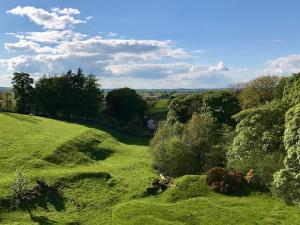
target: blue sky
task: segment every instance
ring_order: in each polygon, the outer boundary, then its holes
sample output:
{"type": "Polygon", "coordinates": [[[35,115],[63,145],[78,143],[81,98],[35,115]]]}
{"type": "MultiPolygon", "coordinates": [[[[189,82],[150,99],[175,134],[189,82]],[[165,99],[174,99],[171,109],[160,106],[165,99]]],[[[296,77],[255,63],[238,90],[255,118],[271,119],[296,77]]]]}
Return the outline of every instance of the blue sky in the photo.
{"type": "Polygon", "coordinates": [[[300,1],[294,0],[266,0],[262,1],[214,0],[205,1],[191,0],[180,1],[176,0],[128,0],[90,1],[86,0],[60,1],[18,1],[0,0],[0,86],[10,86],[11,75],[15,70],[31,73],[36,80],[43,74],[55,74],[82,67],[86,73],[93,73],[97,75],[103,88],[110,88],[126,86],[136,88],[211,88],[226,87],[235,83],[247,81],[263,74],[271,74],[286,75],[300,71],[300,43],[299,15],[300,1]]]}

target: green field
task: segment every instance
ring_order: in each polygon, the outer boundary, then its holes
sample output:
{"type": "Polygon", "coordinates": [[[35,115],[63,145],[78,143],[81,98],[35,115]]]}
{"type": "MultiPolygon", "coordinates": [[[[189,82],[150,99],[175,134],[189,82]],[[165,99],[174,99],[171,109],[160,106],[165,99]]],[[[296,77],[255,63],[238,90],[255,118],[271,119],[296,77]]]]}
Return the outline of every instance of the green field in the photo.
{"type": "Polygon", "coordinates": [[[161,99],[159,100],[153,104],[154,105],[150,108],[149,113],[150,117],[157,120],[162,120],[166,119],[166,118],[168,111],[168,106],[170,102],[170,100],[168,99],[161,99]]]}
{"type": "Polygon", "coordinates": [[[64,198],[59,206],[48,203],[47,209],[40,207],[33,211],[32,218],[27,211],[14,210],[10,211],[0,204],[0,224],[78,224],[153,225],[168,224],[172,225],[225,224],[299,224],[300,218],[300,208],[286,206],[282,201],[267,194],[255,193],[242,197],[221,195],[212,192],[205,183],[204,176],[185,176],[175,180],[175,185],[162,194],[155,196],[145,196],[145,190],[150,185],[152,179],[157,175],[151,167],[148,139],[130,137],[114,131],[102,128],[76,124],[38,117],[6,113],[0,113],[0,203],[13,193],[11,187],[16,169],[21,169],[26,175],[33,185],[36,178],[42,178],[48,182],[59,184],[63,187],[64,198]]]}

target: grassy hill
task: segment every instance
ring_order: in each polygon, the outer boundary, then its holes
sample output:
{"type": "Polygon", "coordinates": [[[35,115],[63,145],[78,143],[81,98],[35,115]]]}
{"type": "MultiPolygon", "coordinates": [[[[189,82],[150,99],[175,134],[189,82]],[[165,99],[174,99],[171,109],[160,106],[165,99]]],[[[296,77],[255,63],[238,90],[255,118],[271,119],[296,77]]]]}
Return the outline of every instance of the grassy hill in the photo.
{"type": "Polygon", "coordinates": [[[226,196],[214,193],[206,186],[203,176],[185,176],[175,180],[175,186],[157,196],[145,196],[144,192],[156,175],[151,166],[148,143],[147,139],[130,137],[111,130],[38,117],[6,113],[0,113],[0,224],[85,224],[146,225],[173,224],[177,225],[218,224],[299,224],[300,218],[299,208],[286,206],[283,202],[268,195],[258,193],[240,197],[226,196]],[[3,201],[12,194],[11,186],[16,169],[22,169],[33,185],[36,178],[42,178],[48,182],[58,184],[63,187],[64,198],[60,202],[50,203],[33,211],[33,215],[31,218],[28,212],[19,210],[9,211],[5,208],[3,201]]]}

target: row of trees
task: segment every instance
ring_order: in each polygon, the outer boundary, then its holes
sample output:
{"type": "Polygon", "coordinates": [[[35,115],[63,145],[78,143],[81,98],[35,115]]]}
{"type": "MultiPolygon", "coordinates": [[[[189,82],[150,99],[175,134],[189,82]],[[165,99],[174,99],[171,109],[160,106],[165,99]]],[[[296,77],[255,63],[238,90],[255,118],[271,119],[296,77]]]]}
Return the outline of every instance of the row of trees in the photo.
{"type": "Polygon", "coordinates": [[[102,122],[123,128],[127,131],[138,131],[145,124],[146,102],[133,89],[127,88],[116,89],[109,92],[104,99],[104,94],[95,75],[85,75],[82,70],[78,69],[75,73],[70,70],[67,73],[60,76],[44,76],[35,82],[28,73],[15,73],[12,80],[16,112],[27,114],[31,113],[40,115],[67,119],[94,120],[101,120],[102,122]]]}
{"type": "Polygon", "coordinates": [[[100,111],[103,101],[103,93],[100,89],[95,76],[93,75],[87,75],[83,74],[82,70],[78,69],[77,73],[73,73],[71,70],[61,76],[56,76],[52,77],[44,76],[36,82],[34,88],[33,85],[34,81],[29,74],[23,73],[15,73],[12,81],[14,93],[16,101],[16,111],[20,113],[33,113],[55,117],[86,119],[92,119],[96,118],[100,111]]]}
{"type": "Polygon", "coordinates": [[[222,166],[232,170],[237,170],[246,173],[251,169],[255,172],[256,180],[259,184],[269,188],[273,186],[277,192],[290,203],[299,202],[300,190],[300,92],[300,74],[295,74],[290,77],[263,76],[249,82],[240,90],[220,91],[176,97],[171,103],[167,121],[161,124],[151,143],[154,162],[155,167],[168,175],[175,176],[205,172],[211,167],[222,166]]]}

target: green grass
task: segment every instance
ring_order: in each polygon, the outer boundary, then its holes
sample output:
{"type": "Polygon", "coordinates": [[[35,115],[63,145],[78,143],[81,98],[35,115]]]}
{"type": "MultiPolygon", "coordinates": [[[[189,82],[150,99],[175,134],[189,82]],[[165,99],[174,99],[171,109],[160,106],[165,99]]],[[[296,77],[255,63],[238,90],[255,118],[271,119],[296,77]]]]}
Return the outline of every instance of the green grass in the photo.
{"type": "Polygon", "coordinates": [[[168,106],[170,102],[170,100],[168,99],[161,99],[156,102],[155,102],[153,106],[149,111],[150,116],[155,119],[160,120],[165,119],[168,112],[168,106]]]}
{"type": "Polygon", "coordinates": [[[131,137],[112,130],[37,117],[6,113],[0,113],[0,210],[0,224],[94,224],[136,225],[183,224],[187,225],[208,224],[299,224],[300,218],[299,208],[286,206],[282,201],[265,194],[259,193],[241,197],[226,196],[214,193],[210,189],[205,183],[203,176],[186,176],[176,179],[173,186],[165,192],[156,196],[145,196],[145,190],[150,184],[152,179],[157,176],[151,166],[148,143],[147,139],[131,137]],[[11,186],[16,168],[21,168],[33,185],[35,179],[40,178],[63,187],[64,199],[58,205],[49,203],[46,210],[40,207],[33,211],[33,218],[28,212],[18,210],[8,211],[1,203],[1,199],[5,199],[12,194],[11,186]]]}

